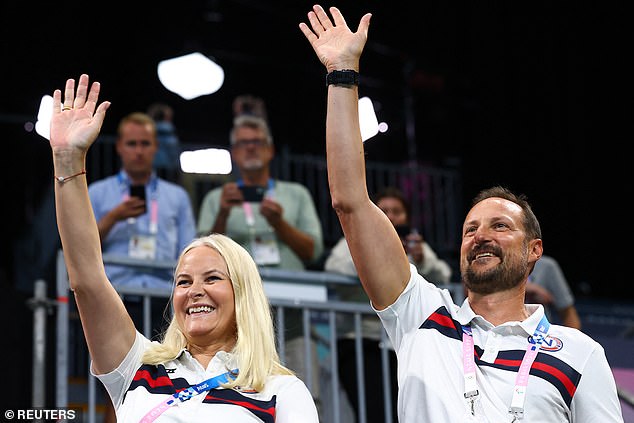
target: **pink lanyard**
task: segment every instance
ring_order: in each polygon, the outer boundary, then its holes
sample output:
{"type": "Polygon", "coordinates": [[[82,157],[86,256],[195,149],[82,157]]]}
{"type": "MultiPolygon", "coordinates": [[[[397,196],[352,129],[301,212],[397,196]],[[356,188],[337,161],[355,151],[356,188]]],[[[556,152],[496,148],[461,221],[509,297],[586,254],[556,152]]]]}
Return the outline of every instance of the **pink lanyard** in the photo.
{"type": "MultiPolygon", "coordinates": [[[[544,314],[533,335],[529,339],[525,354],[520,365],[516,379],[511,404],[509,410],[514,422],[523,419],[524,405],[530,369],[535,360],[541,345],[547,335],[550,324],[544,314]]],[[[469,401],[471,414],[475,416],[474,403],[479,393],[477,388],[476,373],[476,368],[474,356],[474,344],[471,327],[462,325],[463,351],[463,369],[465,386],[464,389],[464,397],[469,401]]]]}
{"type": "Polygon", "coordinates": [[[254,227],[255,223],[255,219],[251,204],[245,200],[242,204],[243,209],[245,214],[246,222],[250,230],[254,227]]]}
{"type": "Polygon", "coordinates": [[[150,215],[149,232],[152,234],[156,234],[158,231],[158,203],[157,199],[153,196],[150,203],[150,215]]]}

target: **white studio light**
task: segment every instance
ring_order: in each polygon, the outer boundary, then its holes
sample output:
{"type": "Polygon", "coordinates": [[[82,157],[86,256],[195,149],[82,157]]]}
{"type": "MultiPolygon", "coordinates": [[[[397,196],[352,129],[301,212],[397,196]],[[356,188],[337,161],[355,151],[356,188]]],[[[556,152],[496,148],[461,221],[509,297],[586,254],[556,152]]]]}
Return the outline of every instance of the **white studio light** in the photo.
{"type": "Polygon", "coordinates": [[[379,126],[372,101],[369,97],[363,97],[359,99],[358,107],[359,113],[360,132],[363,142],[379,133],[379,126]]]}
{"type": "Polygon", "coordinates": [[[230,151],[223,149],[209,148],[199,150],[189,151],[185,151],[180,154],[180,160],[181,170],[186,173],[213,174],[229,174],[232,170],[232,165],[230,151]]]}
{"type": "Polygon", "coordinates": [[[40,135],[46,139],[50,141],[50,123],[52,115],[53,107],[53,97],[49,95],[44,95],[41,100],[35,125],[35,131],[40,135]]]}
{"type": "Polygon", "coordinates": [[[192,53],[190,54],[166,60],[159,62],[157,69],[159,79],[166,89],[175,93],[188,100],[204,95],[212,94],[220,89],[224,81],[224,72],[222,68],[213,61],[201,53],[192,53]]]}

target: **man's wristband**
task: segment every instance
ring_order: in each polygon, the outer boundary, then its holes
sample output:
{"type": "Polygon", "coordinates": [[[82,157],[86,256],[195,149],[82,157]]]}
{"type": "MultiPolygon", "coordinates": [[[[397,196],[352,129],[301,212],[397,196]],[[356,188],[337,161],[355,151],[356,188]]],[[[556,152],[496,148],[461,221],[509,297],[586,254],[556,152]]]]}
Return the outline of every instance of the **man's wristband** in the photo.
{"type": "Polygon", "coordinates": [[[359,86],[359,74],[357,71],[350,69],[346,69],[344,70],[334,70],[327,74],[326,78],[327,86],[333,84],[331,85],[359,86]]]}

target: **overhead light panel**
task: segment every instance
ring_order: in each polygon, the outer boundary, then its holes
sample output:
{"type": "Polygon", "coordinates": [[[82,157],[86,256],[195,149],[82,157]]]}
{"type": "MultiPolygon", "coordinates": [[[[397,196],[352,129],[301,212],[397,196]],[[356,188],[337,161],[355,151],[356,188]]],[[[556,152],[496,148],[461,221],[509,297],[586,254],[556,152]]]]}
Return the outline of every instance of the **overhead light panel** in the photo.
{"type": "Polygon", "coordinates": [[[35,131],[40,135],[46,139],[50,141],[50,123],[52,115],[53,107],[53,97],[49,95],[44,95],[40,102],[40,106],[38,111],[37,120],[35,126],[35,131]]]}
{"type": "Polygon", "coordinates": [[[180,154],[180,162],[181,168],[184,173],[213,174],[229,174],[232,170],[232,165],[230,153],[227,149],[207,148],[209,149],[203,149],[191,151],[185,151],[180,154]]]}
{"type": "Polygon", "coordinates": [[[191,100],[200,96],[212,94],[219,90],[222,86],[224,81],[224,70],[217,64],[206,56],[200,53],[192,53],[190,54],[166,60],[159,62],[157,69],[158,76],[160,81],[166,89],[179,95],[187,100],[191,100]]]}
{"type": "Polygon", "coordinates": [[[365,142],[368,139],[376,135],[379,131],[379,125],[374,108],[372,100],[368,97],[361,97],[358,102],[359,120],[362,140],[365,142]]]}

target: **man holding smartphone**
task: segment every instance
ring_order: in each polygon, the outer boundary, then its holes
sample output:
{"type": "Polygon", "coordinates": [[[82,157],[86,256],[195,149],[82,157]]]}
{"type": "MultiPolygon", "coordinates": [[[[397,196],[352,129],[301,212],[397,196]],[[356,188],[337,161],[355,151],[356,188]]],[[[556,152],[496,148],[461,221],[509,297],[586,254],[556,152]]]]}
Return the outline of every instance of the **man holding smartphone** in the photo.
{"type": "Polygon", "coordinates": [[[237,181],[227,183],[208,192],[202,201],[198,217],[198,233],[202,235],[210,233],[226,234],[249,250],[258,265],[294,270],[304,270],[309,263],[319,258],[323,251],[323,238],[321,225],[312,196],[306,187],[296,182],[275,180],[271,177],[270,164],[274,156],[274,148],[267,121],[261,117],[248,114],[236,116],[230,136],[232,159],[238,169],[239,175],[237,181]]]}
{"type": "MultiPolygon", "coordinates": [[[[243,112],[235,117],[230,136],[232,159],[239,172],[237,180],[211,190],[203,198],[198,217],[198,234],[224,233],[249,250],[257,265],[292,270],[304,270],[308,264],[319,258],[323,251],[323,239],[321,223],[312,196],[306,187],[300,183],[273,179],[270,170],[270,164],[274,156],[274,147],[266,118],[243,112]]],[[[304,345],[301,309],[288,309],[285,314],[285,364],[305,380],[304,345]]],[[[309,387],[320,410],[319,385],[319,365],[316,344],[313,340],[313,362],[308,367],[312,372],[312,383],[309,387]]]]}
{"type": "MultiPolygon", "coordinates": [[[[89,192],[102,243],[103,253],[150,260],[175,260],[183,247],[195,237],[195,227],[194,216],[189,195],[181,186],[157,177],[153,165],[158,146],[155,123],[152,118],[143,113],[134,112],[126,116],[120,121],[115,147],[121,162],[121,170],[116,174],[90,184],[89,192]]],[[[170,270],[152,271],[119,266],[107,266],[108,275],[115,287],[123,285],[146,288],[170,286],[171,281],[170,270]]]]}

